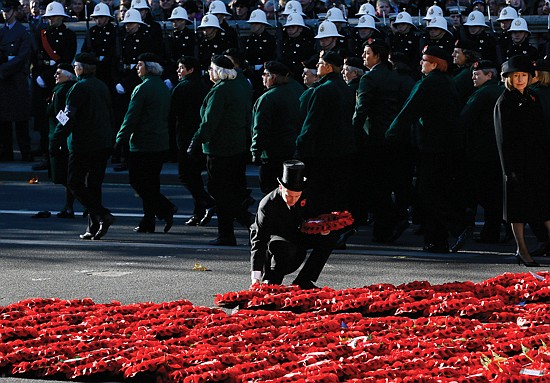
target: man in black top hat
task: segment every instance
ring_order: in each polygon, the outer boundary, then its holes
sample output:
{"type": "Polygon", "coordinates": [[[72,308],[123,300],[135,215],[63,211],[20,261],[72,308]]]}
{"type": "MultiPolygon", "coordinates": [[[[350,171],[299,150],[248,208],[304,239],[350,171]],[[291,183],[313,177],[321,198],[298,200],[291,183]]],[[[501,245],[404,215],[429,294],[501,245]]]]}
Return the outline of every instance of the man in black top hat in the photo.
{"type": "Polygon", "coordinates": [[[310,207],[304,193],[306,179],[304,178],[305,164],[297,160],[284,161],[283,176],[279,179],[279,187],[275,189],[260,201],[255,221],[251,227],[251,279],[253,284],[262,281],[266,283],[281,284],[285,275],[289,274],[297,270],[306,258],[308,249],[313,249],[293,283],[304,289],[316,288],[313,282],[317,280],[332,251],[334,240],[334,235],[310,234],[304,234],[299,230],[304,220],[311,212],[310,207]]]}

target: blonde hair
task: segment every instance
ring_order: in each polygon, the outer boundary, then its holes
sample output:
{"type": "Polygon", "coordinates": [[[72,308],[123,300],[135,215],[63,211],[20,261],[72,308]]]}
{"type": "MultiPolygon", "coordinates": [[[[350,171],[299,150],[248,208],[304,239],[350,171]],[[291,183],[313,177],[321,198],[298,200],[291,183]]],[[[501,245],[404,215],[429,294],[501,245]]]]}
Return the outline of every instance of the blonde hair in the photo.
{"type": "MultiPolygon", "coordinates": [[[[504,85],[507,90],[511,91],[515,89],[515,88],[512,83],[512,77],[511,75],[515,72],[510,72],[512,73],[508,73],[504,79],[504,85]]],[[[529,72],[528,74],[528,86],[532,84],[532,81],[533,77],[529,72]]]]}
{"type": "Polygon", "coordinates": [[[549,87],[550,85],[550,72],[546,71],[542,71],[536,70],[536,76],[538,80],[538,84],[542,85],[540,86],[549,87]]]}

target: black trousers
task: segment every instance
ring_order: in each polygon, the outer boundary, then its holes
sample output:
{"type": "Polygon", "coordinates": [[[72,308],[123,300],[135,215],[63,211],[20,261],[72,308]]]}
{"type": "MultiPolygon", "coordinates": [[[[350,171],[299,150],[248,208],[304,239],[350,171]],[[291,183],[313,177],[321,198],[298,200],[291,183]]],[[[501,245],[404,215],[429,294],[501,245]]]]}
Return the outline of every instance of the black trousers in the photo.
{"type": "Polygon", "coordinates": [[[268,246],[266,268],[264,276],[264,280],[269,280],[273,283],[279,284],[282,283],[284,276],[297,270],[302,264],[306,260],[296,279],[298,281],[316,281],[323,269],[332,251],[335,239],[330,233],[328,236],[314,235],[304,235],[299,242],[292,242],[280,236],[272,236],[268,246]],[[307,250],[312,249],[308,258],[307,256],[307,250]]]}
{"type": "Polygon", "coordinates": [[[206,169],[206,157],[202,154],[199,156],[190,156],[187,152],[187,148],[180,148],[178,151],[178,170],[179,178],[185,188],[191,193],[194,203],[194,207],[193,214],[199,217],[204,216],[206,208],[210,208],[216,204],[212,196],[206,191],[202,175],[202,171],[206,169]]]}
{"type": "Polygon", "coordinates": [[[13,124],[15,127],[16,139],[21,153],[22,159],[29,159],[31,155],[31,145],[29,131],[29,122],[26,120],[22,121],[13,122],[9,121],[0,121],[0,161],[10,161],[14,159],[13,150],[13,124]]]}
{"type": "Polygon", "coordinates": [[[309,199],[314,211],[322,213],[327,212],[348,210],[351,191],[351,186],[352,164],[353,156],[348,156],[333,158],[315,158],[305,159],[307,181],[311,197],[309,199]]]}
{"type": "Polygon", "coordinates": [[[246,223],[250,220],[248,211],[242,205],[242,201],[248,196],[248,192],[246,188],[246,158],[244,153],[233,156],[226,156],[222,157],[211,155],[207,155],[207,169],[209,178],[207,186],[210,193],[216,202],[216,208],[218,219],[218,236],[224,238],[234,238],[234,229],[233,222],[236,218],[239,222],[246,223]]]}
{"type": "Polygon", "coordinates": [[[160,175],[166,154],[163,150],[162,152],[130,152],[128,164],[130,184],[142,200],[144,215],[142,223],[154,224],[155,216],[160,219],[164,219],[172,213],[174,206],[160,191],[160,175]]]}
{"type": "Polygon", "coordinates": [[[98,228],[100,220],[110,211],[102,205],[102,193],[101,189],[105,174],[105,170],[111,149],[103,149],[84,153],[71,153],[69,157],[68,170],[68,177],[67,184],[69,189],[75,197],[89,212],[89,228],[98,228]]]}
{"type": "Polygon", "coordinates": [[[418,169],[418,194],[420,207],[422,211],[425,233],[424,238],[425,244],[447,245],[449,231],[456,236],[468,224],[466,214],[466,202],[464,198],[464,164],[459,153],[421,153],[418,169]]]}

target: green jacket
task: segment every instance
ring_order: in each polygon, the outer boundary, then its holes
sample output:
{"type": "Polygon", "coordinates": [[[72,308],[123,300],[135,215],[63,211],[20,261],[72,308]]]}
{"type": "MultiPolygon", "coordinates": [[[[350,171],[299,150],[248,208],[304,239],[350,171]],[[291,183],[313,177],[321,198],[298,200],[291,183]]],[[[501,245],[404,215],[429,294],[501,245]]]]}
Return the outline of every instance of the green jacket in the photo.
{"type": "Polygon", "coordinates": [[[435,70],[416,83],[403,107],[390,126],[385,134],[386,140],[393,142],[409,138],[411,126],[415,126],[413,134],[414,146],[422,153],[447,153],[464,149],[464,132],[460,127],[458,123],[460,109],[457,92],[451,78],[445,73],[435,70]]]}
{"type": "Polygon", "coordinates": [[[499,158],[494,127],[494,111],[497,100],[504,91],[504,87],[499,83],[497,79],[491,79],[478,88],[470,97],[467,103],[462,110],[460,116],[460,123],[463,129],[466,133],[466,158],[471,161],[487,163],[499,164],[499,158]]]}
{"type": "Polygon", "coordinates": [[[458,93],[460,104],[460,108],[464,107],[469,98],[476,89],[475,89],[472,78],[472,71],[470,66],[460,69],[452,78],[452,80],[458,93]]]}
{"type": "Polygon", "coordinates": [[[52,96],[51,100],[48,105],[47,110],[49,125],[49,140],[53,137],[58,121],[56,117],[59,111],[64,110],[66,105],[66,101],[67,95],[69,91],[76,82],[77,81],[67,81],[62,83],[56,84],[52,92],[52,96]]]}
{"type": "Polygon", "coordinates": [[[296,146],[295,141],[301,127],[301,122],[299,114],[299,108],[300,104],[299,99],[305,88],[295,80],[291,78],[288,83],[271,87],[256,101],[253,110],[252,137],[251,153],[261,153],[261,159],[276,158],[292,158],[296,146]]]}
{"type": "Polygon", "coordinates": [[[355,95],[342,78],[340,73],[331,72],[318,81],[319,85],[313,89],[307,108],[307,114],[300,133],[296,141],[298,158],[304,159],[311,158],[338,158],[353,154],[356,150],[352,121],[355,105],[355,95]]]}
{"type": "Polygon", "coordinates": [[[65,125],[58,123],[50,141],[50,146],[60,146],[61,141],[68,136],[67,143],[70,153],[87,153],[103,149],[112,148],[114,135],[113,113],[110,92],[106,84],[92,75],[84,75],[79,77],[77,82],[72,86],[67,95],[65,110],[69,119],[65,125]]]}
{"type": "Polygon", "coordinates": [[[200,127],[196,135],[202,144],[202,149],[205,154],[225,157],[241,154],[246,152],[246,140],[248,128],[247,117],[251,107],[250,93],[245,90],[240,81],[235,80],[220,80],[210,89],[203,102],[200,113],[201,117],[201,122],[200,127]]]}
{"type": "Polygon", "coordinates": [[[159,76],[155,75],[145,75],[142,79],[142,83],[137,86],[132,93],[131,99],[124,120],[116,138],[116,143],[130,143],[130,152],[157,152],[169,150],[168,121],[170,111],[171,93],[159,76]]]}

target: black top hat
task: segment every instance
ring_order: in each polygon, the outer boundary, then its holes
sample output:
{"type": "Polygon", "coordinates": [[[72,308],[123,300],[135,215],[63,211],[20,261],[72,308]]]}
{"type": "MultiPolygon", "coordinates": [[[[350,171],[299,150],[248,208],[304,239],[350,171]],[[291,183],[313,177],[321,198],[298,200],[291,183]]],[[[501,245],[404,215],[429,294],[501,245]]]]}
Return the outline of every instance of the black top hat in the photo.
{"type": "Polygon", "coordinates": [[[4,0],[1,5],[0,8],[1,9],[5,11],[9,11],[9,10],[18,8],[20,5],[19,1],[15,0],[4,0]]]}
{"type": "Polygon", "coordinates": [[[525,72],[535,76],[535,67],[530,57],[526,55],[514,55],[507,61],[502,64],[501,74],[506,77],[511,73],[516,72],[525,72]]]}
{"type": "Polygon", "coordinates": [[[303,191],[305,187],[306,179],[304,176],[305,170],[305,164],[298,160],[288,160],[283,163],[283,174],[282,178],[278,178],[279,183],[284,187],[292,191],[303,191]]]}

